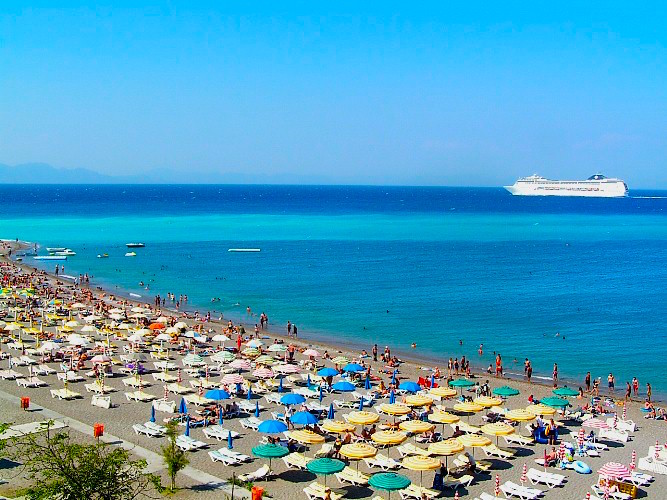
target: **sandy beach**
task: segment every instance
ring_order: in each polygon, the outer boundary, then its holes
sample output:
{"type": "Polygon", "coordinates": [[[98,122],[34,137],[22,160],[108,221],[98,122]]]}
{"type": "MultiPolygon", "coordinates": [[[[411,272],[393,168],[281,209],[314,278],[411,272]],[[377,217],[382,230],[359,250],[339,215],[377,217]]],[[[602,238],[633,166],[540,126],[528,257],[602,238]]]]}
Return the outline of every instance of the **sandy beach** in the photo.
{"type": "MultiPolygon", "coordinates": [[[[164,469],[151,453],[156,454],[164,440],[135,434],[132,425],[146,422],[151,417],[151,402],[128,401],[124,393],[134,390],[122,382],[132,376],[118,373],[119,365],[113,365],[115,376],[105,378],[105,386],[113,391],[109,395],[114,407],[106,409],[91,405],[92,394],[84,388],[95,380],[85,375],[93,367],[89,361],[79,372],[83,381],[69,383],[68,388],[82,394],[81,398],[69,401],[52,398],[50,390],[64,387],[55,374],[39,376],[48,386],[33,388],[20,387],[15,380],[0,380],[0,396],[7,421],[16,424],[44,420],[47,413],[54,412],[82,439],[93,439],[87,429],[97,422],[105,423],[105,433],[136,446],[136,456],[148,456],[151,469],[164,475],[164,469]],[[26,412],[19,409],[16,398],[29,395],[32,404],[44,409],[26,412]]],[[[609,447],[597,457],[580,458],[594,470],[592,474],[579,474],[573,470],[550,467],[548,471],[565,475],[565,486],[551,489],[544,485],[536,485],[544,492],[544,498],[584,498],[598,478],[597,470],[609,461],[629,465],[633,449],[639,458],[648,456],[650,446],[667,441],[667,421],[644,419],[641,400],[627,403],[626,419],[634,421],[638,428],[627,443],[600,440],[609,447]]],[[[267,461],[256,457],[248,463],[230,466],[211,461],[208,452],[227,446],[227,442],[207,438],[202,427],[192,427],[190,437],[207,443],[208,448],[188,453],[191,470],[181,476],[179,498],[221,498],[221,484],[234,475],[247,474],[260,468],[267,461]]],[[[523,466],[545,470],[534,462],[552,447],[542,443],[523,446],[513,446],[513,458],[507,460],[486,456],[480,448],[474,451],[475,458],[488,460],[489,471],[475,473],[471,485],[456,490],[461,498],[474,498],[485,492],[493,495],[496,474],[502,484],[508,481],[520,484],[523,466]]],[[[317,369],[335,366],[329,359],[318,358],[315,369],[308,370],[305,363],[310,359],[300,353],[307,348],[329,353],[331,357],[344,356],[351,362],[363,362],[370,367],[374,389],[381,380],[386,385],[390,385],[392,374],[380,372],[387,364],[360,357],[360,353],[332,343],[314,342],[306,338],[288,339],[280,332],[264,329],[259,336],[264,350],[278,339],[285,345],[293,344],[298,352],[295,356],[299,373],[309,374],[315,381],[317,369]]],[[[95,310],[95,304],[121,308],[128,312],[139,304],[123,299],[111,300],[109,293],[91,288],[90,295],[55,277],[39,272],[31,278],[44,284],[42,294],[57,287],[64,304],[81,302],[85,307],[71,311],[73,319],[85,326],[84,317],[95,310]]],[[[256,482],[274,499],[306,498],[302,490],[315,481],[324,481],[310,472],[291,469],[281,460],[273,460],[273,478],[256,482]]],[[[506,385],[519,389],[520,395],[507,398],[502,407],[509,410],[527,407],[530,394],[537,399],[553,396],[552,387],[513,379],[497,378],[473,371],[470,380],[484,384],[487,380],[491,390],[506,385]]],[[[250,456],[264,435],[241,426],[243,416],[224,419],[224,428],[240,434],[232,443],[234,451],[250,456]]],[[[435,363],[428,360],[404,359],[398,368],[401,381],[429,380],[435,363]]],[[[326,483],[350,498],[373,498],[377,493],[386,498],[386,493],[364,486],[344,486],[333,476],[329,476],[326,483]]],[[[14,467],[2,467],[0,478],[7,482],[0,486],[0,495],[10,496],[26,484],[14,467]]],[[[654,473],[655,479],[650,485],[639,488],[637,497],[662,498],[667,487],[667,476],[654,473]]],[[[561,424],[559,438],[574,443],[582,423],[555,416],[561,424]]],[[[142,390],[158,399],[164,397],[164,384],[148,373],[142,376],[142,390]]],[[[271,419],[271,412],[284,412],[284,405],[267,402],[265,395],[255,394],[250,403],[266,406],[259,416],[261,420],[271,419]]],[[[114,360],[127,351],[129,331],[116,330],[112,340],[114,360]]],[[[5,248],[2,259],[5,271],[13,278],[35,272],[26,263],[18,266],[7,259],[5,248]]],[[[201,332],[211,336],[222,333],[227,323],[186,320],[187,325],[201,325],[201,332]]],[[[170,349],[170,362],[182,370],[183,385],[199,379],[185,374],[184,355],[170,349]]],[[[321,403],[317,397],[308,400],[328,408],[334,400],[352,401],[350,393],[325,394],[321,403]]],[[[219,343],[209,341],[197,347],[206,363],[213,365],[209,358],[219,349],[219,343]]],[[[160,344],[154,341],[142,346],[146,357],[145,367],[158,375],[150,355],[160,344]]],[[[461,421],[476,426],[482,426],[485,410],[468,417],[462,416],[461,421]]],[[[600,418],[604,420],[622,411],[615,398],[605,409],[610,412],[600,418]]],[[[1,352],[20,357],[21,351],[9,351],[10,335],[5,331],[1,352]]],[[[420,473],[400,467],[397,471],[419,485],[420,473]]],[[[145,314],[152,320],[161,315],[172,317],[174,311],[151,311],[145,314]]],[[[588,396],[584,399],[570,398],[571,411],[591,400],[588,396]]],[[[374,413],[388,399],[384,395],[366,409],[374,413]]],[[[423,473],[423,486],[432,486],[434,471],[423,473]]],[[[241,373],[247,382],[255,382],[254,367],[241,373]]],[[[379,450],[394,459],[400,460],[399,452],[394,448],[379,450]]],[[[369,475],[379,470],[370,468],[362,460],[358,471],[369,475]]],[[[25,334],[24,349],[35,348],[35,338],[25,334]]],[[[321,445],[308,446],[303,455],[312,458],[321,445]]],[[[336,408],[336,420],[356,409],[336,408]]],[[[285,381],[285,392],[298,388],[297,381],[285,381]]],[[[175,415],[159,411],[156,416],[158,423],[175,415]]],[[[379,423],[392,423],[392,416],[381,413],[379,423]]],[[[516,434],[527,435],[524,423],[520,423],[515,429],[516,434]]],[[[434,401],[451,409],[457,400],[434,401]]],[[[209,381],[218,381],[222,374],[212,371],[209,381]]],[[[454,497],[454,489],[445,489],[441,496],[454,497]]],[[[443,438],[449,437],[454,430],[445,425],[443,438]]],[[[170,393],[167,399],[179,402],[182,396],[170,393]]],[[[13,368],[27,376],[28,367],[20,366],[13,368]]],[[[622,399],[623,388],[616,387],[616,398],[622,399]]],[[[56,334],[57,327],[48,327],[44,331],[56,334]]],[[[447,385],[446,377],[437,380],[440,386],[447,385]]],[[[407,442],[426,448],[411,437],[407,442]]],[[[48,363],[57,372],[61,363],[48,363]]],[[[189,410],[194,415],[198,408],[190,403],[189,410]]],[[[226,345],[236,345],[236,335],[226,345]]],[[[475,394],[464,390],[463,394],[474,398],[475,394]]],[[[236,401],[243,402],[246,396],[239,396],[236,401]]],[[[234,498],[241,498],[237,487],[234,498]]],[[[229,488],[225,486],[224,494],[230,494],[229,488]]],[[[197,395],[196,381],[192,388],[197,395]]],[[[176,368],[168,374],[176,375],[176,368]]],[[[248,327],[246,337],[252,333],[248,327]]]]}

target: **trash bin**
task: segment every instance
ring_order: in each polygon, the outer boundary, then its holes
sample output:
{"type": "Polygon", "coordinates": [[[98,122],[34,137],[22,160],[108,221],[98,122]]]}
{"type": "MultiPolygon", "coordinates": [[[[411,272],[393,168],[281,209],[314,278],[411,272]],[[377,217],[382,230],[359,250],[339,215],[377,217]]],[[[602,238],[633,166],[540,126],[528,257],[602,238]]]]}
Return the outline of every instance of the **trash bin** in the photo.
{"type": "Polygon", "coordinates": [[[21,397],[20,400],[20,405],[21,409],[26,410],[28,410],[30,405],[30,398],[28,397],[21,397]]]}
{"type": "Polygon", "coordinates": [[[253,486],[251,490],[251,500],[261,500],[264,491],[263,488],[257,486],[253,486]]]}

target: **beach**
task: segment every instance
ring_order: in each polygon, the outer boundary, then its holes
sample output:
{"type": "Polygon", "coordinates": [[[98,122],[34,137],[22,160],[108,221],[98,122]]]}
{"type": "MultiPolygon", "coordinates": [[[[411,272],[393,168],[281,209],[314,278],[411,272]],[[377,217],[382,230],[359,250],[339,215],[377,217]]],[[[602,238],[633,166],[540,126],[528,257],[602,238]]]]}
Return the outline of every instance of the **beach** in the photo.
{"type": "MultiPolygon", "coordinates": [[[[118,376],[105,379],[105,385],[114,389],[110,396],[114,406],[108,410],[90,405],[91,394],[82,387],[91,380],[69,384],[69,388],[81,393],[84,397],[69,402],[50,397],[50,390],[62,386],[54,374],[42,377],[49,386],[29,389],[20,387],[15,381],[0,380],[0,388],[3,404],[12,409],[7,413],[13,424],[42,420],[46,409],[60,415],[65,422],[71,419],[70,431],[90,440],[93,423],[102,422],[105,426],[105,432],[137,446],[137,454],[142,450],[158,454],[163,439],[136,435],[132,426],[148,421],[151,403],[130,402],[123,396],[128,390],[121,381],[128,377],[118,376]],[[19,411],[16,398],[29,395],[32,404],[44,407],[43,411],[19,411]]],[[[664,443],[667,437],[667,422],[643,419],[642,402],[634,401],[627,405],[627,419],[636,422],[639,427],[628,443],[609,443],[609,449],[599,456],[584,459],[594,471],[592,475],[581,475],[571,470],[549,469],[567,476],[565,487],[546,491],[545,498],[583,498],[597,479],[596,470],[605,463],[613,461],[629,465],[632,451],[636,450],[638,457],[643,457],[656,442],[664,443]]],[[[177,496],[185,498],[219,498],[220,493],[203,471],[223,482],[232,476],[252,472],[265,463],[256,457],[251,463],[231,466],[212,463],[206,449],[188,453],[193,474],[181,478],[180,484],[183,488],[177,496]],[[207,480],[199,482],[197,471],[207,480]]],[[[545,445],[517,447],[516,457],[510,460],[490,459],[492,469],[487,473],[477,473],[471,486],[457,490],[462,497],[473,498],[482,492],[493,493],[495,475],[499,476],[501,482],[510,481],[519,482],[523,465],[539,469],[534,460],[544,455],[545,445]]],[[[290,470],[281,460],[273,460],[274,476],[269,480],[255,482],[274,498],[287,498],[303,496],[301,490],[317,479],[311,472],[290,470]]],[[[260,338],[266,347],[274,344],[274,338],[301,349],[312,348],[322,352],[328,351],[332,357],[343,355],[351,361],[362,361],[370,365],[372,373],[389,385],[391,376],[377,371],[385,365],[361,358],[359,353],[331,343],[312,342],[308,338],[288,339],[276,332],[263,331],[260,338]]],[[[497,379],[478,372],[470,379],[474,382],[489,380],[491,389],[507,384],[519,390],[521,395],[509,398],[503,406],[509,409],[526,408],[528,395],[541,399],[551,395],[551,387],[517,380],[497,379]]],[[[224,420],[224,427],[241,435],[233,441],[234,451],[250,456],[262,437],[259,433],[243,428],[238,417],[224,420]]],[[[400,380],[404,381],[430,377],[434,362],[406,362],[400,364],[400,380]]],[[[665,476],[658,475],[650,486],[641,489],[642,495],[658,498],[667,484],[665,476]]],[[[143,377],[147,386],[141,389],[156,398],[163,398],[163,384],[147,374],[143,377]]],[[[347,498],[371,498],[375,494],[367,487],[346,486],[344,490],[347,498]]],[[[227,443],[205,438],[202,428],[191,428],[191,436],[208,444],[208,450],[226,447],[227,443]]],[[[108,292],[92,289],[96,301],[103,301],[129,310],[138,303],[119,301],[111,302],[108,292]]],[[[261,413],[262,420],[271,418],[270,410],[284,412],[284,405],[267,403],[263,397],[251,400],[267,407],[261,413]]],[[[0,494],[7,495],[22,484],[19,476],[0,486],[0,494]]],[[[567,423],[561,437],[566,440],[575,440],[580,425],[567,423]]],[[[62,295],[65,302],[74,300],[72,285],[61,281],[62,295]]],[[[349,394],[326,394],[321,404],[328,407],[334,399],[350,400],[349,394]]],[[[202,331],[212,329],[211,335],[222,332],[223,324],[214,321],[203,325],[202,331]]],[[[419,473],[402,468],[398,472],[419,483],[419,473]]],[[[480,426],[483,411],[463,420],[480,426]]],[[[424,473],[424,486],[431,486],[433,471],[424,473]]],[[[173,362],[183,369],[182,356],[173,352],[173,362]]],[[[311,458],[320,445],[313,445],[303,453],[311,458]]],[[[396,459],[400,457],[396,449],[380,450],[396,459]]],[[[342,485],[331,475],[326,483],[338,488],[342,485]]],[[[319,359],[318,367],[333,366],[331,361],[319,359]]],[[[336,408],[336,418],[353,410],[336,408]]],[[[53,286],[54,277],[44,276],[39,279],[53,286]]],[[[113,341],[120,353],[126,340],[113,341]]],[[[571,399],[573,407],[582,405],[586,401],[571,399]]],[[[364,473],[371,472],[362,461],[359,470],[364,473]]],[[[168,414],[157,412],[157,420],[168,418],[168,414]]],[[[158,460],[151,464],[158,472],[162,471],[158,460]]],[[[479,459],[485,455],[481,450],[476,450],[475,457],[479,459]]],[[[380,422],[390,422],[390,416],[382,415],[380,422]]],[[[443,400],[442,404],[450,407],[456,402],[443,400]]],[[[295,358],[301,362],[308,360],[298,353],[295,358]]],[[[621,399],[623,389],[618,387],[616,397],[621,399]]],[[[519,426],[516,432],[526,435],[527,431],[519,426]]],[[[254,376],[244,372],[245,379],[254,380],[254,376]]],[[[169,398],[177,402],[181,397],[172,394],[169,398]]],[[[452,490],[446,490],[443,496],[453,496],[452,490]]],[[[92,302],[87,302],[86,311],[92,310],[92,302]]],[[[208,342],[209,349],[217,347],[215,342],[208,342]]],[[[445,437],[451,434],[453,430],[445,429],[445,437]]],[[[30,268],[24,265],[25,272],[31,272],[30,268]]],[[[32,340],[26,337],[27,348],[32,340]]],[[[383,404],[381,399],[372,406],[383,404]]],[[[301,371],[315,376],[315,372],[301,371]]],[[[168,317],[174,313],[164,312],[168,317]]]]}

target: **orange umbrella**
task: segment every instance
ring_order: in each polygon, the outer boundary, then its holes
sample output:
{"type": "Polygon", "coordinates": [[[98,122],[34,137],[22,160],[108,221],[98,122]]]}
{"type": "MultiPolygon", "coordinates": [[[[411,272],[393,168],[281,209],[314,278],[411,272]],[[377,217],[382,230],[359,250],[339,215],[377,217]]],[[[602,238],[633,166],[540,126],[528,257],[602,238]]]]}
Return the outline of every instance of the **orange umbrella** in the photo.
{"type": "Polygon", "coordinates": [[[153,323],[149,325],[149,329],[154,330],[160,330],[165,328],[165,325],[162,323],[153,323]]]}

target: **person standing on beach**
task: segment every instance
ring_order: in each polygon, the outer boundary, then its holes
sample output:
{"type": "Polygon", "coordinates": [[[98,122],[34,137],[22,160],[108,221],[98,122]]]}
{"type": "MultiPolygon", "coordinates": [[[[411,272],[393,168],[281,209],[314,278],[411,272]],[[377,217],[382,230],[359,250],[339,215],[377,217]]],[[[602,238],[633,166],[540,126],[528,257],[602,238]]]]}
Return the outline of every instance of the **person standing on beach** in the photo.
{"type": "Polygon", "coordinates": [[[496,357],[496,376],[498,377],[502,377],[503,370],[502,365],[502,361],[500,353],[498,353],[496,357]]]}
{"type": "Polygon", "coordinates": [[[531,382],[532,372],[533,371],[531,362],[529,361],[528,360],[526,373],[527,379],[527,380],[529,383],[531,382]]]}
{"type": "Polygon", "coordinates": [[[631,394],[632,390],[630,382],[627,382],[626,380],[626,390],[625,399],[626,403],[631,397],[631,394]]]}
{"type": "Polygon", "coordinates": [[[377,343],[375,343],[372,349],[373,361],[376,362],[377,362],[378,348],[377,343]]]}
{"type": "Polygon", "coordinates": [[[554,387],[557,387],[558,383],[558,367],[557,363],[554,363],[553,372],[553,381],[554,387]]]}
{"type": "Polygon", "coordinates": [[[295,339],[297,338],[298,334],[298,330],[296,324],[293,324],[293,335],[295,339]]]}
{"type": "Polygon", "coordinates": [[[647,383],[646,385],[647,399],[650,403],[651,401],[652,389],[650,383],[647,383]]]}
{"type": "Polygon", "coordinates": [[[588,371],[585,377],[585,383],[586,391],[588,394],[591,390],[591,375],[588,371]]]}
{"type": "Polygon", "coordinates": [[[292,326],[290,321],[288,319],[287,326],[287,333],[288,337],[291,337],[292,330],[292,326]]]}
{"type": "Polygon", "coordinates": [[[639,383],[637,377],[633,377],[632,382],[632,387],[635,397],[638,396],[639,387],[639,383]]]}

